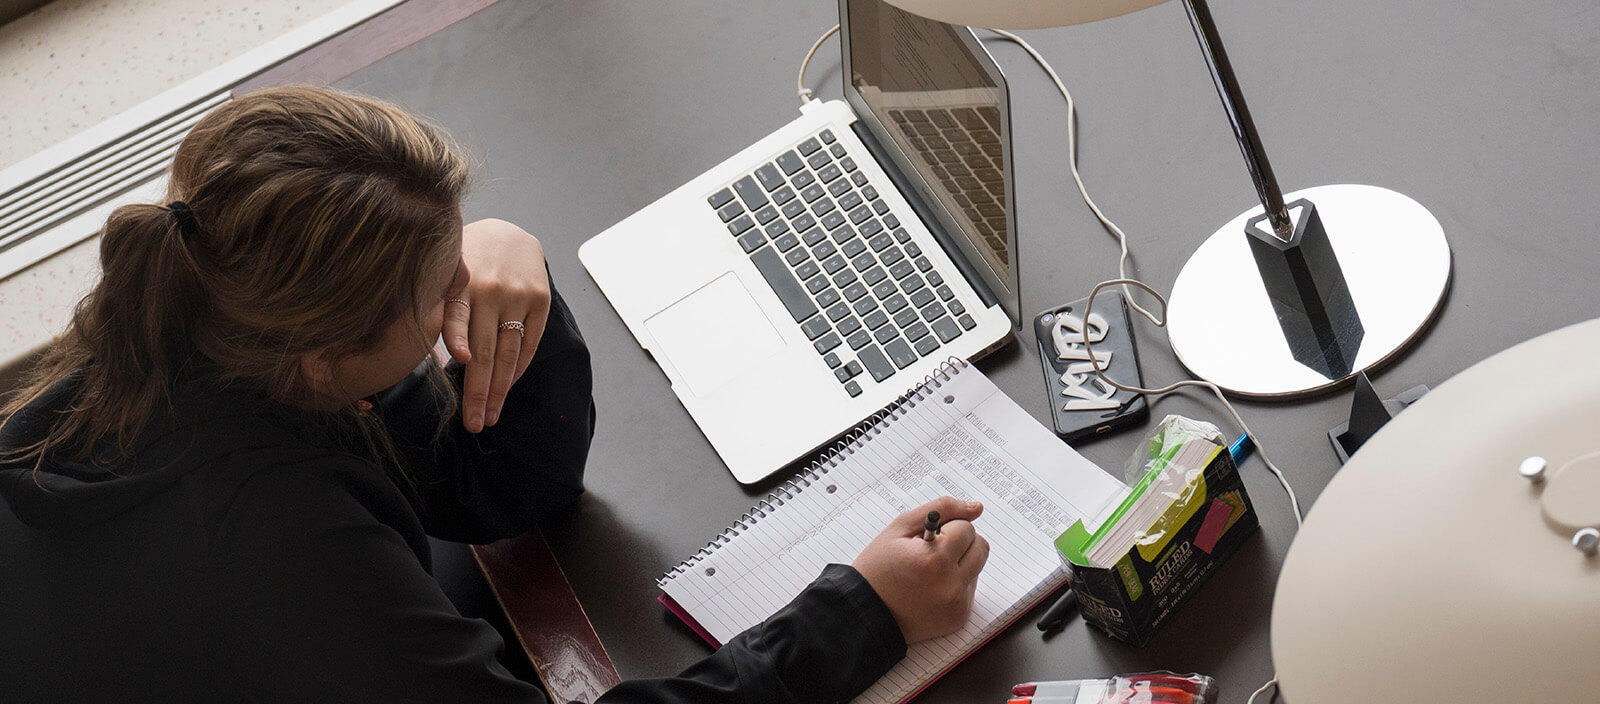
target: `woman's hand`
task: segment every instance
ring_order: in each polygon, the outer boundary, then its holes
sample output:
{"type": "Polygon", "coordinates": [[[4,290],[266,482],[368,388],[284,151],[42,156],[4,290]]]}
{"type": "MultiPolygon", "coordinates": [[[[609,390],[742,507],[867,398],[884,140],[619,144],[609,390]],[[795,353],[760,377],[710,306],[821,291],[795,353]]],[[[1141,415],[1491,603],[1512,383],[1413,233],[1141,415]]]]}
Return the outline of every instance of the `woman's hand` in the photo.
{"type": "Polygon", "coordinates": [[[475,433],[498,422],[504,400],[512,384],[524,373],[533,357],[546,324],[552,297],[541,242],[521,228],[502,220],[488,219],[466,225],[463,232],[463,262],[470,274],[469,283],[459,299],[468,305],[447,304],[443,335],[450,356],[466,366],[462,397],[462,420],[467,431],[475,433]]]}
{"type": "Polygon", "coordinates": [[[973,601],[979,573],[987,560],[989,543],[976,533],[971,522],[982,513],[982,505],[945,496],[899,516],[862,551],[853,564],[883,600],[895,618],[908,644],[954,632],[965,623],[973,601]],[[923,541],[924,521],[930,509],[938,511],[943,522],[941,532],[931,541],[923,541]]]}

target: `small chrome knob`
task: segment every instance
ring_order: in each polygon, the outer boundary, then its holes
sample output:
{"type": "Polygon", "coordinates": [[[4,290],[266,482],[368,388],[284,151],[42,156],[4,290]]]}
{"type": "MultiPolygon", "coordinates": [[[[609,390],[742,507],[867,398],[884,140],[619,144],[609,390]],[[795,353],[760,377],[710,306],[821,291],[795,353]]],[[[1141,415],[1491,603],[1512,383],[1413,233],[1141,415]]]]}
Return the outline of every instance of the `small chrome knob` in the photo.
{"type": "Polygon", "coordinates": [[[1589,527],[1576,531],[1572,539],[1572,543],[1574,547],[1589,557],[1593,557],[1600,552],[1600,529],[1589,527]]]}
{"type": "Polygon", "coordinates": [[[1526,479],[1535,484],[1539,484],[1544,481],[1548,464],[1545,458],[1536,455],[1528,457],[1522,461],[1519,467],[1519,473],[1526,479]]]}

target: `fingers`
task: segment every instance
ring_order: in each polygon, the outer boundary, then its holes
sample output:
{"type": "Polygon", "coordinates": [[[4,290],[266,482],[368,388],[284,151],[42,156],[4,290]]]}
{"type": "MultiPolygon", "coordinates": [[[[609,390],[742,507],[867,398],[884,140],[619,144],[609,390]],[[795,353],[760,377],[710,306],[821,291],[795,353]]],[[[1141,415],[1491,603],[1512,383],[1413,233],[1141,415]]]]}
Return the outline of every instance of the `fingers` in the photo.
{"type": "MultiPolygon", "coordinates": [[[[479,433],[485,426],[491,386],[500,337],[494,310],[486,303],[480,303],[469,320],[470,355],[467,362],[462,390],[462,417],[465,428],[470,432],[479,433]]],[[[516,337],[513,332],[508,337],[516,337]]]]}
{"type": "Polygon", "coordinates": [[[984,508],[980,502],[960,500],[949,496],[943,496],[920,506],[896,518],[893,525],[907,534],[921,535],[928,511],[939,511],[941,524],[952,521],[970,521],[980,516],[984,508]]]}
{"type": "Polygon", "coordinates": [[[447,350],[453,359],[464,364],[470,360],[471,356],[469,337],[469,323],[471,316],[470,305],[459,299],[450,299],[445,304],[442,336],[445,342],[447,350]]]}

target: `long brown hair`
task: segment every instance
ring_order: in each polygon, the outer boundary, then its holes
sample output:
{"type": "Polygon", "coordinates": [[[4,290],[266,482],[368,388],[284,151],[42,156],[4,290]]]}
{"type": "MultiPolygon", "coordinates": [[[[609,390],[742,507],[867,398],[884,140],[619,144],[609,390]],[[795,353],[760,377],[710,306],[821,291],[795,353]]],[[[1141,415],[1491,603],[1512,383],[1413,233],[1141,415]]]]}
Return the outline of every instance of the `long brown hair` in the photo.
{"type": "Polygon", "coordinates": [[[409,314],[419,321],[419,346],[423,303],[419,286],[430,274],[459,256],[460,204],[467,182],[466,164],[439,130],[387,103],[310,86],[255,91],[219,108],[201,120],[178,148],[170,173],[168,200],[185,202],[194,219],[186,224],[166,205],[130,205],[115,210],[100,234],[101,281],[78,305],[68,331],[43,356],[26,387],[0,413],[7,419],[55,383],[77,375],[76,398],[39,443],[9,450],[26,458],[56,451],[81,461],[126,454],[147,420],[170,401],[175,380],[185,368],[203,359],[218,384],[247,388],[286,404],[305,400],[300,358],[324,350],[335,356],[371,351],[394,322],[409,314]]]}

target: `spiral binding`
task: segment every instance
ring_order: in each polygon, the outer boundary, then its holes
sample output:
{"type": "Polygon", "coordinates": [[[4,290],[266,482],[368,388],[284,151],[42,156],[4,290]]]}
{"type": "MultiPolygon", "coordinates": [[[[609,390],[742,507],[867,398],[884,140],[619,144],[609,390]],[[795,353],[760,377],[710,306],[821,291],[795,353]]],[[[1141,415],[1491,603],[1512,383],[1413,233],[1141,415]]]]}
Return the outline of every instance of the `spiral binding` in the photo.
{"type": "Polygon", "coordinates": [[[864,444],[864,438],[881,434],[884,427],[900,418],[935,389],[940,388],[963,369],[970,366],[970,362],[956,357],[950,357],[901,396],[848,431],[817,459],[798,475],[779,486],[756,503],[739,518],[691,556],[657,579],[658,586],[664,587],[666,583],[690,571],[714,552],[728,543],[833,469],[837,468],[842,459],[851,455],[864,444]]]}

